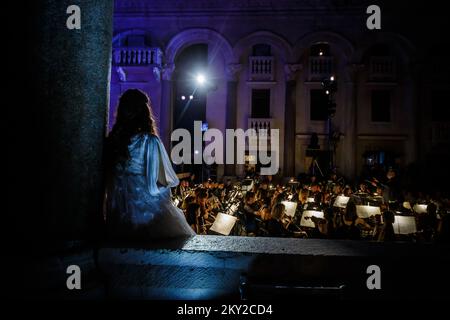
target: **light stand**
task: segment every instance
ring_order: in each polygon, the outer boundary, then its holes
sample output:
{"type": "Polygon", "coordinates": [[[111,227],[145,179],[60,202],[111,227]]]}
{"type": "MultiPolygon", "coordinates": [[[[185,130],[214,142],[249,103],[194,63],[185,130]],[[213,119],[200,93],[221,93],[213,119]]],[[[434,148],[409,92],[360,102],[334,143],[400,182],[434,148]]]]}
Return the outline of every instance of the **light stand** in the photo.
{"type": "Polygon", "coordinates": [[[334,162],[337,144],[339,137],[336,140],[336,135],[332,128],[332,119],[336,112],[336,104],[334,99],[334,95],[337,91],[337,82],[334,76],[330,76],[332,77],[322,80],[322,86],[325,92],[328,97],[327,114],[327,135],[328,139],[327,140],[329,155],[330,156],[329,163],[329,169],[333,170],[335,166],[334,162]]]}

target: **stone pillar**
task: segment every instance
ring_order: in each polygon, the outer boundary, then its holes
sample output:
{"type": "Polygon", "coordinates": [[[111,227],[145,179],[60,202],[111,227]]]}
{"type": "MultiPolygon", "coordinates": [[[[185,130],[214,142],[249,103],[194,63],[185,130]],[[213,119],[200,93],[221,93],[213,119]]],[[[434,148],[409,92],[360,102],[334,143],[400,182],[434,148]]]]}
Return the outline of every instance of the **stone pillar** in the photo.
{"type": "Polygon", "coordinates": [[[418,121],[417,116],[419,113],[417,105],[419,100],[418,88],[417,84],[418,80],[418,68],[410,67],[404,75],[403,84],[403,97],[402,115],[405,125],[405,132],[408,136],[405,147],[405,166],[415,162],[419,159],[417,155],[418,153],[417,146],[418,148],[417,125],[418,121]]]}
{"type": "Polygon", "coordinates": [[[22,228],[30,227],[27,236],[34,237],[33,243],[48,240],[46,244],[41,244],[40,248],[62,248],[71,240],[84,240],[98,231],[94,228],[102,217],[103,184],[102,171],[102,148],[106,130],[107,112],[109,104],[109,89],[112,36],[113,0],[76,1],[81,11],[81,29],[69,30],[66,26],[68,2],[44,0],[34,6],[28,13],[32,14],[30,25],[30,75],[34,75],[32,86],[33,96],[26,99],[38,118],[39,125],[36,131],[31,132],[22,148],[33,148],[38,153],[28,154],[29,165],[26,169],[29,173],[39,171],[39,179],[33,182],[33,187],[27,187],[27,181],[23,181],[23,201],[27,201],[28,196],[39,195],[39,202],[33,203],[34,210],[28,218],[22,218],[22,228]]]}
{"type": "Polygon", "coordinates": [[[163,67],[162,72],[161,100],[160,117],[160,126],[159,131],[161,139],[166,149],[170,155],[171,145],[170,139],[172,128],[173,102],[173,88],[172,75],[175,69],[175,64],[168,64],[163,67]]]}
{"type": "Polygon", "coordinates": [[[357,64],[353,64],[348,67],[349,81],[345,81],[345,87],[346,97],[345,101],[349,101],[349,105],[344,109],[345,113],[343,119],[344,137],[344,141],[339,142],[340,150],[338,146],[338,151],[340,153],[341,164],[339,165],[343,168],[344,174],[348,178],[353,179],[358,176],[360,168],[357,168],[359,155],[357,150],[358,136],[358,79],[359,81],[358,75],[360,71],[364,69],[364,65],[357,64]]]}
{"type": "MultiPolygon", "coordinates": [[[[231,64],[227,66],[227,86],[226,109],[226,129],[236,129],[237,117],[237,89],[239,77],[239,74],[242,69],[242,64],[231,64]]],[[[236,166],[233,164],[225,164],[225,176],[234,176],[236,173],[236,166]]],[[[233,142],[227,141],[225,143],[231,143],[233,142]]],[[[226,152],[226,146],[223,147],[225,148],[224,152],[226,152]]],[[[226,160],[226,154],[225,155],[224,160],[226,160]]]]}
{"type": "Polygon", "coordinates": [[[285,133],[284,138],[284,166],[283,175],[286,177],[292,177],[296,175],[295,170],[295,151],[296,125],[296,87],[297,83],[295,79],[298,71],[301,70],[302,66],[298,64],[286,64],[284,69],[286,78],[285,104],[285,120],[284,129],[285,133]]]}

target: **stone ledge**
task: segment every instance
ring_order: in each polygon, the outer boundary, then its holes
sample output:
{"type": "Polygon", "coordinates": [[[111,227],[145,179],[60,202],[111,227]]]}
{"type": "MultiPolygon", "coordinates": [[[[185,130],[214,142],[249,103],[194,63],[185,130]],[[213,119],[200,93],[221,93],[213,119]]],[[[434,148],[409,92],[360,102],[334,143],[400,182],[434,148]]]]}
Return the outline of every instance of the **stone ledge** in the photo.
{"type": "Polygon", "coordinates": [[[250,288],[261,286],[269,288],[267,299],[274,295],[270,288],[282,285],[294,286],[307,284],[318,287],[328,284],[345,285],[347,298],[398,297],[441,297],[449,294],[437,292],[436,288],[450,286],[450,277],[446,270],[450,270],[450,258],[447,254],[448,246],[443,247],[423,244],[401,243],[382,243],[358,241],[342,241],[310,239],[254,238],[248,237],[196,236],[186,239],[175,239],[150,243],[110,242],[103,245],[98,252],[99,266],[106,276],[108,297],[118,298],[137,297],[141,299],[196,299],[239,298],[242,275],[246,278],[250,288]],[[383,290],[376,293],[367,291],[366,283],[367,277],[366,268],[372,264],[379,265],[383,273],[383,290]]]}
{"type": "Polygon", "coordinates": [[[406,256],[430,256],[443,254],[447,251],[450,252],[450,245],[440,245],[424,244],[405,242],[385,243],[364,241],[313,239],[278,238],[262,237],[232,237],[208,235],[208,236],[197,235],[189,238],[158,240],[149,240],[136,242],[130,241],[110,241],[103,244],[101,248],[128,248],[148,250],[177,250],[195,252],[215,252],[248,254],[278,254],[297,255],[320,256],[339,256],[346,257],[369,256],[386,256],[392,254],[406,256]]]}

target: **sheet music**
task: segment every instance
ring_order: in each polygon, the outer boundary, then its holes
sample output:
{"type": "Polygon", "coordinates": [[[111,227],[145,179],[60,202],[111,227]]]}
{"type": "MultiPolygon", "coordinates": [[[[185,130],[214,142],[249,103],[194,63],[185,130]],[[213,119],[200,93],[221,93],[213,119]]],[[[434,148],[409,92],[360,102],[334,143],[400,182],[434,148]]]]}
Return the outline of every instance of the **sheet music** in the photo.
{"type": "Polygon", "coordinates": [[[423,204],[415,204],[413,208],[414,212],[419,213],[417,214],[422,214],[427,212],[427,206],[429,205],[423,204]]]}
{"type": "Polygon", "coordinates": [[[210,230],[223,235],[229,235],[236,222],[237,218],[228,214],[218,213],[213,224],[210,229],[210,230]]]}
{"type": "Polygon", "coordinates": [[[376,215],[381,215],[381,212],[380,207],[369,206],[363,205],[358,205],[356,206],[357,216],[360,218],[366,219],[376,215]]]}
{"type": "Polygon", "coordinates": [[[283,201],[281,202],[285,207],[286,211],[286,215],[292,217],[294,217],[296,212],[297,204],[296,202],[287,201],[283,201]]]}
{"type": "Polygon", "coordinates": [[[395,221],[393,225],[394,230],[395,234],[406,234],[404,235],[415,233],[417,232],[416,222],[415,217],[411,216],[402,216],[396,215],[395,217],[395,221]]]}
{"type": "Polygon", "coordinates": [[[335,199],[335,201],[333,205],[335,207],[342,208],[346,208],[348,202],[350,198],[351,197],[339,196],[335,199]]]}
{"type": "Polygon", "coordinates": [[[324,213],[320,211],[316,211],[308,210],[303,212],[300,224],[300,226],[304,227],[315,228],[315,223],[310,219],[306,219],[307,217],[311,218],[310,217],[314,216],[318,218],[322,218],[323,220],[324,214],[324,213]]]}
{"type": "Polygon", "coordinates": [[[405,201],[404,203],[403,201],[403,207],[407,209],[412,210],[410,202],[405,201]]]}

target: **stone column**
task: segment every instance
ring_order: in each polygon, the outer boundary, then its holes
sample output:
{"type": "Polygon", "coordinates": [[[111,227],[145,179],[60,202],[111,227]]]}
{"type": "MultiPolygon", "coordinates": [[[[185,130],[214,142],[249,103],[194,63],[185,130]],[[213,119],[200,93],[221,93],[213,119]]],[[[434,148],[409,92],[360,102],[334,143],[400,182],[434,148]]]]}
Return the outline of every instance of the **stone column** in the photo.
{"type": "Polygon", "coordinates": [[[338,152],[340,152],[341,165],[347,178],[353,179],[358,176],[360,168],[357,168],[359,154],[357,154],[358,132],[358,75],[360,71],[364,70],[365,65],[359,64],[353,64],[348,67],[349,80],[345,82],[345,87],[346,97],[348,97],[344,100],[349,102],[348,107],[345,108],[345,113],[343,118],[344,140],[339,143],[338,152]]]}
{"type": "Polygon", "coordinates": [[[419,96],[418,91],[418,85],[417,85],[419,77],[419,68],[417,67],[409,67],[404,75],[403,84],[403,97],[402,116],[405,122],[406,126],[405,130],[408,136],[405,147],[406,154],[405,161],[405,165],[416,162],[418,159],[418,137],[417,133],[418,123],[417,115],[419,114],[418,107],[419,96]]]}
{"type": "Polygon", "coordinates": [[[163,67],[162,72],[161,100],[160,117],[160,126],[159,131],[161,139],[166,149],[170,153],[170,148],[171,144],[170,139],[172,126],[173,104],[173,85],[172,76],[175,69],[175,64],[168,64],[163,67]]]}
{"type": "MultiPolygon", "coordinates": [[[[227,75],[227,86],[226,109],[226,129],[236,129],[237,117],[237,89],[239,77],[239,74],[242,69],[242,64],[229,64],[226,71],[227,75]]],[[[236,173],[236,166],[233,164],[225,164],[225,176],[234,176],[236,173]]],[[[224,153],[226,150],[226,146],[224,146],[224,153]]],[[[231,143],[233,142],[227,141],[225,143],[231,143]]],[[[224,158],[226,160],[226,154],[224,158]]]]}
{"type": "Polygon", "coordinates": [[[39,171],[39,180],[32,182],[34,187],[27,187],[27,181],[23,181],[23,202],[37,194],[40,200],[33,204],[33,210],[29,218],[23,218],[22,228],[30,227],[28,235],[34,238],[30,246],[46,239],[48,243],[39,245],[41,249],[66,247],[67,241],[87,239],[91,235],[100,233],[95,228],[95,224],[101,221],[102,215],[103,186],[102,169],[102,149],[106,130],[107,112],[109,104],[109,89],[112,37],[113,1],[108,0],[80,1],[76,3],[81,11],[81,29],[71,29],[66,28],[68,2],[42,0],[26,13],[32,14],[30,25],[30,67],[29,74],[33,76],[32,91],[33,96],[26,99],[36,115],[39,123],[36,131],[31,131],[23,145],[24,151],[36,150],[36,153],[28,153],[29,166],[25,170],[31,173],[39,171]]]}
{"type": "Polygon", "coordinates": [[[283,175],[286,177],[292,177],[296,175],[295,170],[295,155],[296,121],[296,84],[297,86],[296,78],[298,71],[302,69],[301,64],[286,64],[284,68],[286,80],[285,101],[284,137],[284,166],[283,175]]]}

